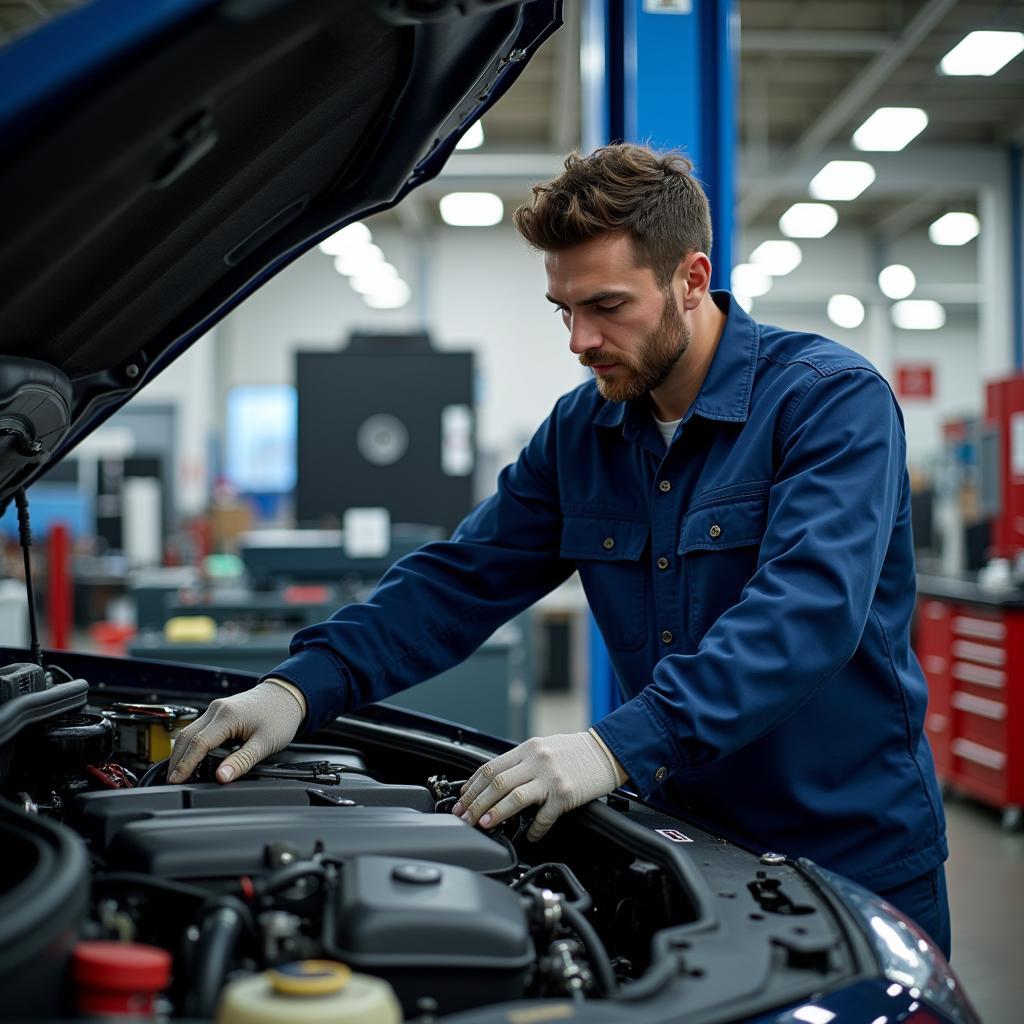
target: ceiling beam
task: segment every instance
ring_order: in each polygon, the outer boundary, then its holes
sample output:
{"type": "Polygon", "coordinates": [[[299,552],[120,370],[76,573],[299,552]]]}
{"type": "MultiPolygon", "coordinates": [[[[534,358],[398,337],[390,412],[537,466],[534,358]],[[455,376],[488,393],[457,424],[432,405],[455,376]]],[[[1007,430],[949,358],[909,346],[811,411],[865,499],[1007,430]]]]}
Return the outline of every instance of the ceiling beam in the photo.
{"type": "MultiPolygon", "coordinates": [[[[891,46],[871,60],[867,65],[805,131],[784,156],[785,164],[792,164],[827,145],[876,92],[932,30],[956,6],[957,0],[928,0],[902,31],[891,46]]],[[[741,222],[749,222],[758,216],[779,193],[774,172],[767,170],[744,196],[740,205],[741,222]]]]}
{"type": "Polygon", "coordinates": [[[739,37],[740,50],[743,55],[757,53],[852,54],[880,53],[886,50],[895,42],[897,37],[888,32],[857,32],[810,30],[741,30],[739,37]]]}

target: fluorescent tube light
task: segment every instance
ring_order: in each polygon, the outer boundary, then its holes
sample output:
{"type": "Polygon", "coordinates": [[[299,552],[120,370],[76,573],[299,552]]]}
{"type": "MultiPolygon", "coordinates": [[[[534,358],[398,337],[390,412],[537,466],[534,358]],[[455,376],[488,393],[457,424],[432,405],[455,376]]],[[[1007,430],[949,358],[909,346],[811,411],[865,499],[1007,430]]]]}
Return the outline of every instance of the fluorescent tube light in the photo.
{"type": "Polygon", "coordinates": [[[469,127],[456,145],[456,150],[471,150],[479,148],[484,143],[484,135],[482,122],[478,120],[469,127]]]}
{"type": "Polygon", "coordinates": [[[899,264],[894,264],[886,267],[879,273],[878,279],[879,288],[888,299],[898,300],[906,298],[913,292],[916,285],[916,278],[913,272],[909,267],[899,264]]]}
{"type": "Polygon", "coordinates": [[[882,107],[875,111],[855,132],[851,140],[856,149],[868,151],[900,151],[914,138],[922,132],[928,123],[928,117],[923,109],[910,107],[882,107]]]}
{"type": "Polygon", "coordinates": [[[906,330],[933,330],[941,328],[945,324],[946,316],[944,307],[936,301],[930,300],[921,300],[907,299],[894,303],[891,312],[891,318],[896,327],[906,330]]]}
{"type": "Polygon", "coordinates": [[[958,246],[966,244],[980,233],[980,222],[974,214],[965,212],[949,212],[932,223],[928,228],[929,237],[934,244],[948,246],[958,246]]]}
{"type": "Polygon", "coordinates": [[[795,203],[783,214],[779,221],[780,230],[789,237],[820,238],[828,234],[838,223],[838,214],[832,206],[822,203],[795,203]]]}
{"type": "Polygon", "coordinates": [[[792,241],[784,240],[769,240],[762,243],[751,253],[750,262],[772,277],[784,276],[796,268],[802,262],[802,252],[798,244],[792,241]]]}
{"type": "Polygon", "coordinates": [[[491,226],[501,222],[503,215],[503,203],[498,195],[486,192],[454,192],[442,197],[439,205],[442,218],[447,224],[454,226],[491,226]]]}
{"type": "Polygon", "coordinates": [[[362,222],[356,222],[343,228],[320,243],[318,249],[325,254],[335,256],[346,250],[367,245],[372,242],[372,236],[370,231],[362,222]]]}
{"type": "Polygon", "coordinates": [[[864,306],[857,297],[847,294],[835,294],[830,297],[827,306],[827,314],[830,320],[838,326],[849,329],[855,328],[861,325],[865,316],[864,306]]]}
{"type": "Polygon", "coordinates": [[[347,249],[335,257],[334,268],[339,274],[350,276],[358,273],[375,264],[384,262],[383,253],[379,246],[372,243],[358,248],[347,249]]]}
{"type": "Polygon", "coordinates": [[[810,182],[809,193],[814,198],[824,200],[851,200],[857,197],[875,180],[876,174],[874,167],[866,161],[833,160],[825,165],[810,182]]]}
{"type": "Polygon", "coordinates": [[[735,265],[731,273],[731,290],[749,298],[757,297],[765,294],[771,289],[772,283],[771,279],[763,268],[749,263],[735,265]]]}
{"type": "Polygon", "coordinates": [[[939,63],[939,70],[942,74],[954,76],[992,76],[1024,50],[1024,33],[1017,31],[972,31],[946,54],[939,63]]]}
{"type": "Polygon", "coordinates": [[[389,282],[399,279],[398,271],[394,266],[385,262],[381,262],[364,268],[350,278],[349,282],[353,290],[361,294],[368,294],[373,292],[389,282]]]}
{"type": "Polygon", "coordinates": [[[373,291],[363,296],[365,303],[372,308],[379,309],[390,309],[401,308],[407,304],[411,296],[411,290],[408,284],[402,279],[397,279],[382,284],[373,291]]]}

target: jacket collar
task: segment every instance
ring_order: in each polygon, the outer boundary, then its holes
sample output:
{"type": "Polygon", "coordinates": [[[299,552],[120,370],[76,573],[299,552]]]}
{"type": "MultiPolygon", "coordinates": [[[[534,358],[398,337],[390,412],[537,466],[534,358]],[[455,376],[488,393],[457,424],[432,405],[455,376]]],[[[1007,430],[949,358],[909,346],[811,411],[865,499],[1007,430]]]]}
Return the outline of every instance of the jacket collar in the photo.
{"type": "MultiPolygon", "coordinates": [[[[730,292],[722,290],[712,292],[712,299],[726,315],[726,323],[710,367],[691,410],[707,419],[729,422],[745,422],[749,414],[750,399],[759,347],[759,332],[757,323],[742,309],[730,292]]],[[[635,424],[638,416],[650,419],[650,399],[645,396],[630,402],[605,402],[594,418],[595,425],[606,427],[622,426],[627,417],[635,424]]]]}

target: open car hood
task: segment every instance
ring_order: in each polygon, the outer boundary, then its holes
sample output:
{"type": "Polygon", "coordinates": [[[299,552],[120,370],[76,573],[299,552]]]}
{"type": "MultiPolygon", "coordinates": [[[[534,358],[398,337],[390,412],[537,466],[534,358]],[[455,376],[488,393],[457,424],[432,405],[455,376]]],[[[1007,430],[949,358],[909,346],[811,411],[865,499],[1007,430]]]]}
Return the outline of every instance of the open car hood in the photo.
{"type": "Polygon", "coordinates": [[[0,54],[0,190],[7,208],[0,250],[0,503],[41,474],[260,285],[319,241],[349,222],[394,205],[409,191],[437,174],[461,135],[512,83],[532,54],[560,23],[561,0],[170,0],[143,5],[134,0],[95,0],[8,45],[0,54]]]}

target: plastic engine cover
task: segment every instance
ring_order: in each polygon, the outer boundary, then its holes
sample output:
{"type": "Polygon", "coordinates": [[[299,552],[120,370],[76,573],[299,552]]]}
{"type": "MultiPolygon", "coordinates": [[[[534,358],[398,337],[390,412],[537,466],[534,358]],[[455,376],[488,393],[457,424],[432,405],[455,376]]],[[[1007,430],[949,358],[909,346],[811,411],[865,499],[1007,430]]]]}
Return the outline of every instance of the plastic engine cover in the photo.
{"type": "Polygon", "coordinates": [[[507,848],[450,814],[426,814],[405,807],[340,807],[216,808],[158,812],[145,819],[127,823],[114,835],[105,858],[113,870],[141,871],[161,877],[203,879],[236,878],[242,874],[257,875],[266,869],[264,852],[269,843],[291,846],[299,858],[310,857],[321,843],[325,852],[346,861],[361,854],[404,855],[458,865],[474,871],[503,872],[514,866],[507,848]]]}
{"type": "Polygon", "coordinates": [[[191,783],[157,786],[128,790],[98,791],[76,796],[69,805],[68,820],[90,843],[93,852],[104,854],[116,834],[127,824],[151,818],[161,813],[206,809],[308,808],[335,800],[350,800],[359,805],[409,808],[417,811],[433,813],[434,802],[428,790],[419,786],[384,785],[371,779],[355,777],[337,785],[316,784],[281,780],[242,780],[229,786],[218,783],[191,783]]]}
{"type": "Polygon", "coordinates": [[[436,1000],[441,1014],[523,996],[535,955],[520,896],[506,885],[457,866],[398,857],[361,856],[346,862],[336,897],[334,928],[335,944],[329,954],[361,971],[385,977],[394,987],[408,1016],[417,1013],[417,1001],[425,996],[436,1000]]]}

